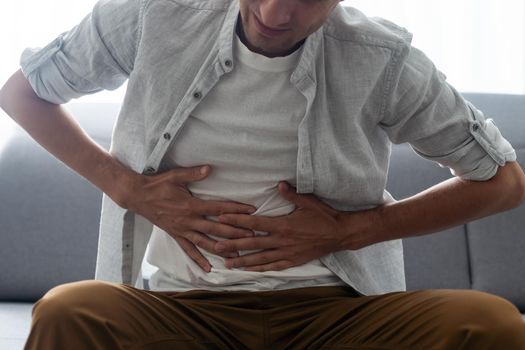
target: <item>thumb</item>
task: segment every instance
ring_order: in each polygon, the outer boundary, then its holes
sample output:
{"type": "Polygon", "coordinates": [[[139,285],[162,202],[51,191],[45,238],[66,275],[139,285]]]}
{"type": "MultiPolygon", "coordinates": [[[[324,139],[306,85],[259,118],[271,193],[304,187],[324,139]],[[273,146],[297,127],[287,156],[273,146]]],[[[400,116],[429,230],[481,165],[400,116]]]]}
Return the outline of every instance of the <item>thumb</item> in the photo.
{"type": "Polygon", "coordinates": [[[200,181],[204,179],[209,175],[211,171],[211,167],[207,165],[203,165],[205,166],[185,167],[177,168],[171,171],[171,181],[178,183],[186,183],[200,181]]]}
{"type": "Polygon", "coordinates": [[[303,195],[299,194],[296,193],[296,189],[292,186],[291,186],[286,182],[283,181],[278,184],[278,189],[282,196],[287,200],[293,203],[298,207],[308,207],[310,203],[310,200],[307,195],[303,195]]]}

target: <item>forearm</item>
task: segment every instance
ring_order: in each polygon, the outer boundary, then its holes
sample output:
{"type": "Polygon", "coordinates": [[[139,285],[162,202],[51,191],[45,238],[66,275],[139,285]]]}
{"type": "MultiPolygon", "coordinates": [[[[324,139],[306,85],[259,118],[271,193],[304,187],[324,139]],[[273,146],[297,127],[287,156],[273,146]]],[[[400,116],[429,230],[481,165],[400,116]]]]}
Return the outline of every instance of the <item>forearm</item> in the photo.
{"type": "Polygon", "coordinates": [[[119,202],[122,190],[117,187],[123,185],[122,181],[118,181],[126,174],[130,175],[131,171],[125,167],[100,146],[91,139],[73,119],[62,106],[49,103],[39,98],[33,91],[19,70],[10,79],[2,89],[1,106],[10,117],[30,134],[36,141],[57,158],[115,200],[119,202]]]}
{"type": "Polygon", "coordinates": [[[356,231],[360,231],[358,236],[368,240],[367,245],[389,240],[432,233],[465,223],[479,218],[514,208],[523,202],[525,195],[525,177],[519,165],[515,162],[499,168],[498,173],[491,179],[487,181],[470,181],[453,178],[438,184],[409,198],[387,204],[358,214],[348,213],[343,214],[343,231],[349,238],[345,243],[345,249],[352,249],[352,241],[356,231]]]}

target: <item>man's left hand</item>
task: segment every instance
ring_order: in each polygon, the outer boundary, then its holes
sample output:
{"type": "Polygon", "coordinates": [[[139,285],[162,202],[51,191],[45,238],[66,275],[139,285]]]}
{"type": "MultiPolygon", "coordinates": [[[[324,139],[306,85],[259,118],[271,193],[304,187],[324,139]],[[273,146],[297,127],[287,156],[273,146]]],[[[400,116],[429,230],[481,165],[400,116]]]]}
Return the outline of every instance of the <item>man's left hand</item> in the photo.
{"type": "MultiPolygon", "coordinates": [[[[343,245],[349,240],[348,233],[345,229],[343,214],[350,214],[337,211],[310,194],[304,195],[296,193],[294,188],[282,181],[278,187],[279,191],[284,198],[296,205],[296,209],[288,215],[273,217],[257,216],[241,214],[226,214],[218,216],[221,223],[258,231],[268,232],[268,236],[260,236],[227,240],[216,243],[216,251],[233,252],[244,250],[264,250],[259,252],[225,260],[225,267],[230,268],[242,268],[246,271],[260,271],[281,270],[300,265],[339,250],[349,249],[343,245]]],[[[353,236],[351,249],[358,249],[370,244],[362,239],[353,236]]]]}

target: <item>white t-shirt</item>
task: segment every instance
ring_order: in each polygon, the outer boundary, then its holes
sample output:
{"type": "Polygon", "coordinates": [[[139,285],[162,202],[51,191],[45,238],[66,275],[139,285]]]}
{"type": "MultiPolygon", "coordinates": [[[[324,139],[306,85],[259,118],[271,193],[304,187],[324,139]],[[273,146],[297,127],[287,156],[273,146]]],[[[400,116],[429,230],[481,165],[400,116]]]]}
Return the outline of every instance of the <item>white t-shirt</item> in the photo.
{"type": "MultiPolygon", "coordinates": [[[[235,67],[231,73],[223,77],[192,113],[163,161],[169,167],[189,167],[204,164],[211,164],[212,172],[205,180],[188,184],[188,188],[195,197],[207,200],[230,200],[250,204],[259,209],[253,215],[275,216],[286,215],[294,210],[294,205],[282,198],[277,189],[278,181],[287,181],[295,187],[298,137],[297,130],[306,110],[306,100],[290,82],[290,76],[300,57],[300,49],[285,57],[270,58],[251,52],[238,38],[234,41],[235,67]]],[[[149,284],[152,290],[175,290],[180,291],[194,289],[223,290],[269,290],[328,285],[345,285],[342,281],[317,259],[304,265],[280,271],[254,272],[224,268],[224,258],[199,249],[212,265],[212,272],[206,273],[186,254],[174,239],[161,229],[154,227],[148,250],[147,261],[159,269],[151,277],[149,284]]],[[[210,236],[218,241],[223,238],[210,236]]],[[[250,252],[240,251],[241,256],[250,252]]],[[[264,232],[255,232],[260,235],[268,234],[264,232]]],[[[208,219],[216,220],[215,216],[208,219]]]]}

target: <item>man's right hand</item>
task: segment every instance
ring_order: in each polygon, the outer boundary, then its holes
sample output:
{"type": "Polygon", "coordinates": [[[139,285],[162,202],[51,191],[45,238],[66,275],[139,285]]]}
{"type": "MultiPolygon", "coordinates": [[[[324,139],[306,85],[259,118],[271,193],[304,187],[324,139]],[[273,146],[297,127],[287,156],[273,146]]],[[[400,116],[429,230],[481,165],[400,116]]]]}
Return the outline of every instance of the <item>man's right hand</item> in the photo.
{"type": "Polygon", "coordinates": [[[124,206],[128,209],[144,217],[175,239],[189,256],[205,271],[209,272],[212,268],[209,262],[196,247],[202,248],[214,254],[225,257],[236,257],[239,253],[220,253],[215,250],[216,240],[212,239],[207,235],[212,235],[225,238],[238,238],[254,236],[252,231],[209,220],[204,216],[217,216],[228,213],[252,214],[257,209],[247,204],[224,201],[203,200],[193,197],[186,185],[191,182],[201,181],[207,177],[211,171],[210,166],[198,166],[189,168],[178,168],[155,176],[136,175],[128,188],[124,206]]]}

